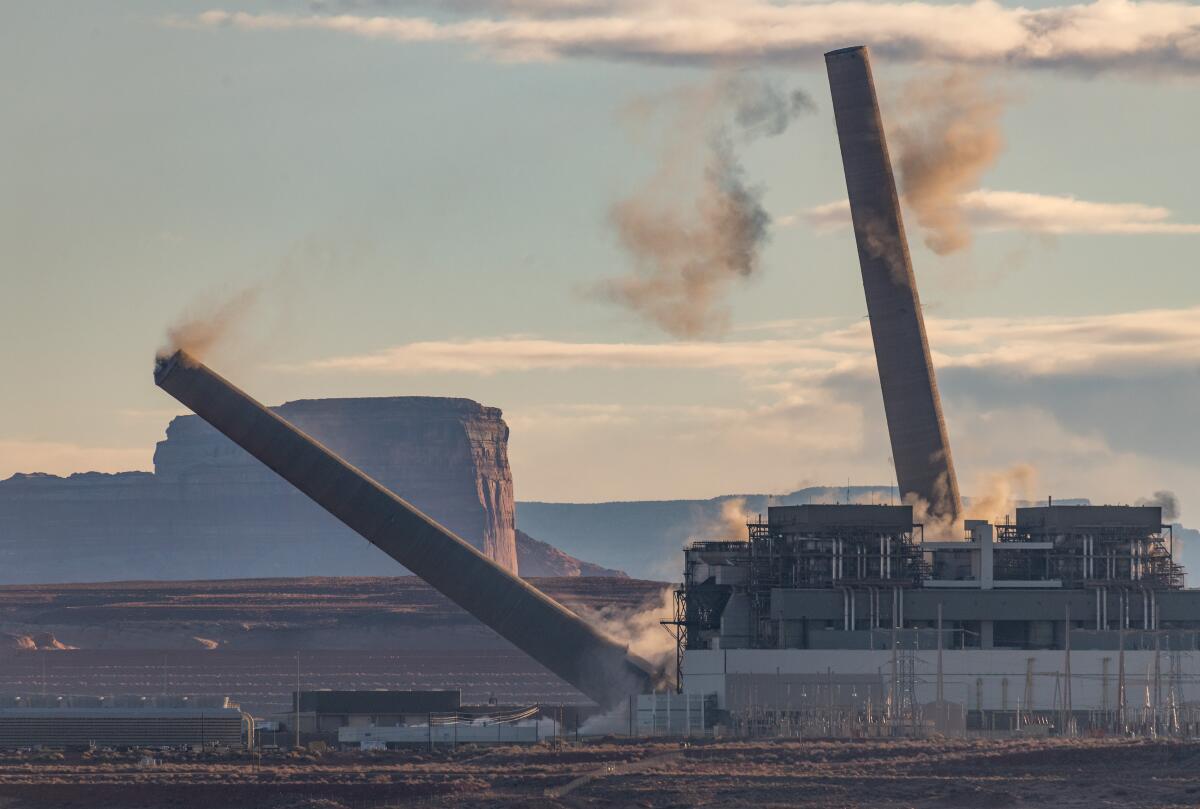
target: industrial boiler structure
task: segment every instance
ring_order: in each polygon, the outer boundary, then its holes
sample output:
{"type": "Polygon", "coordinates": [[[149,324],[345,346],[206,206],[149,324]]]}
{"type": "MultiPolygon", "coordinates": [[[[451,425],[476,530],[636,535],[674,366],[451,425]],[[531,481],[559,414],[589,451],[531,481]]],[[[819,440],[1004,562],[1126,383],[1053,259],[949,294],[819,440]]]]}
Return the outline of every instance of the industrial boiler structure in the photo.
{"type": "Polygon", "coordinates": [[[752,523],[742,541],[697,541],[684,550],[685,578],[676,595],[680,685],[685,693],[715,693],[728,724],[746,731],[842,734],[870,727],[890,733],[964,728],[1179,732],[1195,727],[1200,698],[1200,591],[1183,589],[1183,571],[1173,560],[1171,527],[1163,525],[1159,507],[1049,505],[1016,509],[1015,520],[968,520],[961,540],[926,541],[908,506],[804,505],[769,508],[766,518],[752,523]]]}

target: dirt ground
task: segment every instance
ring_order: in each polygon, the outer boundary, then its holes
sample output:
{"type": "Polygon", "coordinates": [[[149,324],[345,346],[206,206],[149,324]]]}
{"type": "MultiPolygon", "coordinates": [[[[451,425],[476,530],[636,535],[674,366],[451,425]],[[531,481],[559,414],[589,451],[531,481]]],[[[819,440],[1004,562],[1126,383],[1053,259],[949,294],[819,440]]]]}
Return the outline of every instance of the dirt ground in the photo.
{"type": "MultiPolygon", "coordinates": [[[[218,650],[211,651],[76,650],[72,651],[0,653],[0,694],[57,694],[76,695],[161,694],[230,697],[253,716],[265,717],[290,710],[297,680],[295,651],[218,650]]],[[[460,689],[464,703],[485,704],[492,696],[504,704],[588,705],[587,698],[520,652],[510,648],[483,651],[445,650],[306,650],[300,654],[301,686],[304,690],[325,689],[460,689]]]]}
{"type": "MultiPolygon", "coordinates": [[[[61,645],[84,650],[317,650],[491,649],[509,646],[492,632],[417,577],[405,576],[368,578],[326,577],[206,581],[126,582],[0,586],[0,651],[28,648],[28,641],[54,639],[61,645]]],[[[588,613],[603,609],[635,613],[660,603],[666,583],[641,580],[577,577],[528,579],[530,583],[570,608],[588,613]]]]}
{"type": "Polygon", "coordinates": [[[147,767],[135,753],[60,754],[32,753],[0,759],[0,805],[8,808],[89,807],[130,809],[252,807],[312,809],[372,809],[386,806],[471,807],[638,807],[642,809],[697,807],[915,807],[921,809],[1028,807],[1179,807],[1200,805],[1200,744],[1133,740],[909,741],[762,741],[691,743],[609,741],[555,749],[546,746],[368,753],[276,754],[272,756],[180,754],[147,767]]]}
{"type": "MultiPolygon", "coordinates": [[[[302,689],[460,689],[466,703],[484,703],[493,698],[505,704],[589,704],[587,698],[504,641],[418,579],[411,577],[323,578],[0,586],[0,694],[114,695],[118,694],[228,696],[257,717],[288,710],[297,679],[297,656],[302,689]],[[52,640],[57,647],[29,649],[26,642],[52,640]]],[[[557,578],[530,580],[548,594],[577,610],[636,613],[660,603],[664,584],[627,579],[557,578]]]]}

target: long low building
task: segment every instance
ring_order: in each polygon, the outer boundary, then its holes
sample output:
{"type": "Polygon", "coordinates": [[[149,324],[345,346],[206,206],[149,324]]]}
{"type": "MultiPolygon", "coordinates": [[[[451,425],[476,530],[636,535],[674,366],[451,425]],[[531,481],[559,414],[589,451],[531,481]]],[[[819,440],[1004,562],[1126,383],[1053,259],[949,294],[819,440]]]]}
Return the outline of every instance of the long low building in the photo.
{"type": "Polygon", "coordinates": [[[431,715],[458,712],[461,706],[461,691],[456,690],[356,690],[321,690],[293,692],[293,715],[298,716],[301,734],[333,734],[346,727],[387,727],[420,724],[427,724],[431,715]]]}
{"type": "Polygon", "coordinates": [[[162,699],[53,697],[8,697],[0,706],[0,749],[39,748],[66,749],[96,747],[128,748],[243,747],[253,736],[248,715],[226,699],[208,700],[189,698],[162,699]]]}

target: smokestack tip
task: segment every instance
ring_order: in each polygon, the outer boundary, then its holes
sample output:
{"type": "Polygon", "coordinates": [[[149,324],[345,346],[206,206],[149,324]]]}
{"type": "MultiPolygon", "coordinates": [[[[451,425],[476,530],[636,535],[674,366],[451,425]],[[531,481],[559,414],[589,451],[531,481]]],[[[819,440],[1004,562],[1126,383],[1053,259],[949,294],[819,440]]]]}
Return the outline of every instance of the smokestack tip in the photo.
{"type": "Polygon", "coordinates": [[[825,53],[824,55],[827,61],[839,57],[843,57],[859,55],[865,55],[867,52],[867,46],[863,45],[856,45],[833,50],[825,53]]]}
{"type": "Polygon", "coordinates": [[[161,351],[156,355],[154,372],[155,384],[161,386],[163,382],[178,365],[182,364],[186,367],[193,366],[197,363],[194,358],[181,348],[173,352],[161,351]]]}

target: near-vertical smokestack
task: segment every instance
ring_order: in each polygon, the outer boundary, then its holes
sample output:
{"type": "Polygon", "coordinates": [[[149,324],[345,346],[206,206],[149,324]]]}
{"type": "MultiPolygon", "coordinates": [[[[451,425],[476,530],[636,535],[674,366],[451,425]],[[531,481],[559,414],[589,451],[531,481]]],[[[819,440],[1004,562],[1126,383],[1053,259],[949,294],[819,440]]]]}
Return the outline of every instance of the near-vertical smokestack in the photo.
{"type": "Polygon", "coordinates": [[[155,372],[156,384],[355,531],[531,657],[606,708],[660,684],[661,673],[555,601],[497,564],[460,538],[333,453],[184,352],[180,351],[169,357],[160,357],[155,372]]]}
{"type": "Polygon", "coordinates": [[[908,499],[919,498],[927,503],[929,518],[954,523],[961,512],[961,502],[929,348],[867,50],[861,46],[832,51],[825,55],[857,246],[899,489],[908,499]]]}

